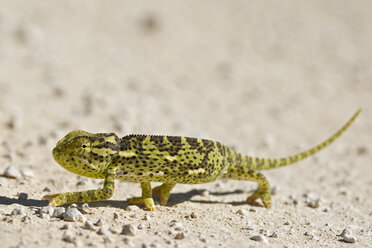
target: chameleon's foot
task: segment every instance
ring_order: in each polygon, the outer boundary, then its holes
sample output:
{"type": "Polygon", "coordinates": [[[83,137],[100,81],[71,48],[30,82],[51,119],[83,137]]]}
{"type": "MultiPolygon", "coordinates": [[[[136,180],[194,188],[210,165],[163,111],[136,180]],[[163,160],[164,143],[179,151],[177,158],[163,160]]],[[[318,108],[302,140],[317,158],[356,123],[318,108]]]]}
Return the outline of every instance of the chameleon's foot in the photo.
{"type": "Polygon", "coordinates": [[[158,197],[160,201],[160,205],[166,205],[170,196],[170,192],[174,187],[177,184],[173,183],[163,183],[163,184],[152,189],[152,196],[154,197],[158,197]]]}
{"type": "Polygon", "coordinates": [[[130,205],[137,205],[144,204],[147,210],[151,211],[155,211],[156,209],[153,199],[151,198],[136,197],[129,200],[128,203],[130,205]]]}
{"type": "Polygon", "coordinates": [[[43,199],[44,200],[48,200],[51,206],[54,207],[59,206],[57,205],[62,205],[63,203],[58,204],[57,202],[58,198],[56,198],[62,194],[60,193],[56,193],[54,194],[50,194],[43,196],[42,200],[43,199]]]}
{"type": "Polygon", "coordinates": [[[263,204],[265,208],[270,208],[272,207],[272,203],[270,194],[269,193],[255,192],[255,193],[248,197],[247,200],[249,203],[253,203],[254,202],[258,199],[261,198],[263,204]]]}
{"type": "Polygon", "coordinates": [[[162,191],[162,185],[160,186],[158,186],[152,189],[152,196],[154,197],[158,197],[159,199],[159,201],[160,205],[165,206],[167,203],[169,198],[169,194],[167,195],[162,194],[161,189],[162,191]]]}

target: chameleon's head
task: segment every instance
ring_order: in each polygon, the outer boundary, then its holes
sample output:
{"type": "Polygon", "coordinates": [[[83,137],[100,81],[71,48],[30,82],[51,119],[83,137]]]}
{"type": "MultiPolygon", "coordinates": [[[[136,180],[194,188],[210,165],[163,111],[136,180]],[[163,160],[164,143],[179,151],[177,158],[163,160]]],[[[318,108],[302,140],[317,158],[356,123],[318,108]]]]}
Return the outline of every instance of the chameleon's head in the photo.
{"type": "Polygon", "coordinates": [[[63,167],[70,172],[84,176],[96,178],[104,178],[106,169],[119,149],[119,139],[114,133],[100,133],[94,134],[79,130],[74,130],[69,133],[57,143],[56,147],[53,150],[54,159],[63,167]]]}

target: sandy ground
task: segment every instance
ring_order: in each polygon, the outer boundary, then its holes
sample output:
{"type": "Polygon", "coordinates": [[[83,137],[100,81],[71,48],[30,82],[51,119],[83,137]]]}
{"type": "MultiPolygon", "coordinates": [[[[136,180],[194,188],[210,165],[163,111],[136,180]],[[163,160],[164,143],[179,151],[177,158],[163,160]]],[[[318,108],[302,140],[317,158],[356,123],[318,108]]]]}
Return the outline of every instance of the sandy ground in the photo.
{"type": "Polygon", "coordinates": [[[372,169],[371,165],[372,115],[372,1],[235,1],[89,1],[0,1],[0,174],[9,166],[24,173],[13,179],[0,175],[0,247],[262,247],[369,247],[372,243],[372,169]],[[360,106],[365,110],[354,124],[335,144],[313,157],[293,166],[263,172],[277,191],[273,198],[273,208],[268,210],[258,205],[248,205],[244,200],[257,187],[253,182],[226,181],[197,185],[177,185],[167,206],[158,206],[157,211],[151,213],[141,209],[126,210],[129,198],[140,195],[139,184],[117,181],[115,195],[109,201],[90,203],[82,215],[94,224],[101,218],[104,234],[82,228],[83,222],[69,222],[39,214],[40,209],[48,204],[40,198],[50,192],[77,191],[102,187],[102,180],[87,179],[70,173],[53,161],[51,151],[57,141],[70,130],[81,129],[93,132],[115,132],[120,136],[132,133],[179,135],[206,138],[220,141],[246,154],[263,157],[279,157],[294,154],[322,141],[343,125],[360,106]],[[356,243],[345,243],[339,235],[346,228],[351,231],[356,243]],[[135,236],[120,234],[122,227],[129,224],[136,228],[135,236]],[[315,198],[320,198],[319,206],[307,206],[315,198]],[[261,234],[268,243],[250,239],[261,234]]]}

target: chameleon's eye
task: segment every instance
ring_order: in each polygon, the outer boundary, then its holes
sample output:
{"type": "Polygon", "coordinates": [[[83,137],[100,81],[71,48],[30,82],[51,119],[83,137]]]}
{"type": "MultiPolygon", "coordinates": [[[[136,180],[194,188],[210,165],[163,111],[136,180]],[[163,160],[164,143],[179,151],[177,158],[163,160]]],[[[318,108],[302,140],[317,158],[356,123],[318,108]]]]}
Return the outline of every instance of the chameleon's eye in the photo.
{"type": "Polygon", "coordinates": [[[87,147],[84,143],[82,146],[83,150],[84,149],[87,147]]]}

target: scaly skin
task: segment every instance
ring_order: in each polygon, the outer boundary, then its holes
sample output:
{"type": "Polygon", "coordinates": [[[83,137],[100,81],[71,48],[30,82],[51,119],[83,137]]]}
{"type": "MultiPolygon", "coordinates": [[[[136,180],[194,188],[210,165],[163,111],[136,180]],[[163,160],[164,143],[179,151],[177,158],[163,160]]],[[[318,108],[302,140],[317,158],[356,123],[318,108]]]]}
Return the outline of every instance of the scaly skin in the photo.
{"type": "Polygon", "coordinates": [[[114,133],[102,133],[94,134],[78,130],[72,131],[59,141],[53,151],[53,156],[58,163],[70,172],[87,177],[105,179],[103,189],[92,190],[77,192],[61,193],[46,195],[44,199],[49,200],[53,206],[76,202],[85,202],[109,199],[113,195],[115,179],[140,182],[142,190],[142,197],[130,199],[129,204],[144,204],[147,210],[154,211],[155,207],[153,197],[159,197],[161,205],[166,205],[171,191],[176,184],[194,184],[212,182],[219,179],[230,179],[256,181],[259,186],[257,191],[247,198],[248,203],[260,198],[267,209],[272,206],[269,181],[257,170],[271,169],[288,165],[304,159],[323,149],[330,144],[337,138],[349,127],[362,110],[358,110],[350,120],[338,131],[324,142],[308,150],[293,156],[276,159],[268,159],[251,157],[240,154],[218,142],[197,138],[169,136],[137,135],[129,135],[119,139],[114,133]],[[151,190],[150,182],[163,182],[163,184],[151,190]]]}

